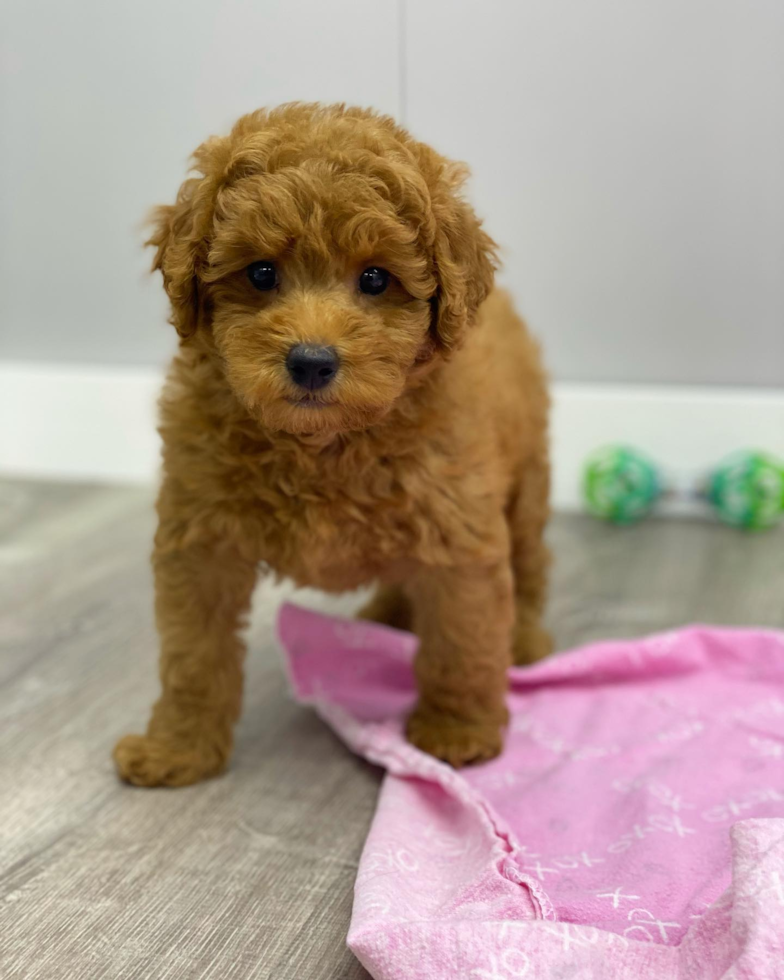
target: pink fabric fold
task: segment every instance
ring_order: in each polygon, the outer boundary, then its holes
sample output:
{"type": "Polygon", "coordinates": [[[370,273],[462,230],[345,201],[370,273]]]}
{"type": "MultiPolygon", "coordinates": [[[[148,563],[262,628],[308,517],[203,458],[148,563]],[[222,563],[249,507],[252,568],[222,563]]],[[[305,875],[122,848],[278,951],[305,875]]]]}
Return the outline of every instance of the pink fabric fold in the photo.
{"type": "Polygon", "coordinates": [[[492,762],[456,771],[405,742],[402,723],[416,696],[411,665],[417,642],[414,636],[372,624],[336,619],[287,605],[280,614],[279,629],[296,698],[312,705],[354,751],[387,771],[357,877],[349,945],[376,980],[427,980],[539,978],[629,978],[635,980],[784,979],[784,633],[692,627],[635,641],[597,643],[510,673],[510,724],[504,754],[492,762]]]}

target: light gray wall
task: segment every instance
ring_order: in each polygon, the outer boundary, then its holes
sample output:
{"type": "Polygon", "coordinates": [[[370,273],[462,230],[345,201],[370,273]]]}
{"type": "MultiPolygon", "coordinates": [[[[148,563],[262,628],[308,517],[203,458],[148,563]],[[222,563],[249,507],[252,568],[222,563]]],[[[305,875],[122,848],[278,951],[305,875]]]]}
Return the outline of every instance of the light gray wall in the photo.
{"type": "Polygon", "coordinates": [[[191,150],[208,134],[225,130],[241,111],[294,98],[372,104],[403,119],[418,136],[472,165],[472,197],[505,251],[505,279],[544,344],[554,375],[563,380],[779,385],[784,383],[784,8],[780,0],[410,0],[396,4],[372,0],[136,0],[130,5],[94,0],[5,0],[0,15],[3,78],[0,112],[0,358],[109,363],[159,363],[174,348],[159,281],[146,276],[140,222],[149,205],[173,198],[191,150]]]}
{"type": "Polygon", "coordinates": [[[480,17],[472,0],[452,0],[447,18],[435,2],[411,3],[407,22],[409,123],[448,153],[471,160],[475,172],[474,199],[506,252],[507,277],[532,325],[543,335],[549,359],[561,379],[777,385],[784,383],[784,2],[773,0],[537,0],[489,5],[480,17]]]}

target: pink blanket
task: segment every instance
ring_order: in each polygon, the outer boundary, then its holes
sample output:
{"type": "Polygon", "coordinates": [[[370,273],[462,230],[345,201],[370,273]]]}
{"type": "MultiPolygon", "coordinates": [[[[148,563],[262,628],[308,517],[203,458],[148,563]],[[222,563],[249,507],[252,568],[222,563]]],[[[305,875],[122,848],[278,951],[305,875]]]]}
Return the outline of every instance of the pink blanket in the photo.
{"type": "Polygon", "coordinates": [[[502,757],[458,772],[418,751],[403,739],[402,720],[415,697],[411,661],[417,642],[413,636],[370,624],[333,619],[287,605],[278,624],[297,698],[312,704],[354,751],[388,770],[357,875],[349,945],[376,980],[430,980],[540,978],[655,980],[705,978],[784,978],[784,633],[693,628],[634,641],[600,643],[573,651],[530,668],[510,670],[510,728],[502,757]]]}

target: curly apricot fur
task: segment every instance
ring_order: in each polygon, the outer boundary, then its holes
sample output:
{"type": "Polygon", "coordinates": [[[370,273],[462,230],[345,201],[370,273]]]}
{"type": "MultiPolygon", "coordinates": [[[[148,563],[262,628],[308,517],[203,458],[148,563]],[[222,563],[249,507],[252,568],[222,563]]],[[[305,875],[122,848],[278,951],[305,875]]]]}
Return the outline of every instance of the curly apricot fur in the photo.
{"type": "Polygon", "coordinates": [[[152,240],[181,342],[160,401],[164,476],[159,498],[154,558],[162,692],[145,735],[121,739],[114,753],[120,775],[138,785],[182,785],[216,774],[228,762],[241,701],[243,646],[240,636],[259,568],[334,592],[378,581],[380,590],[365,612],[369,617],[415,629],[422,641],[415,668],[420,697],[407,729],[412,742],[457,766],[496,755],[502,746],[507,665],[544,656],[550,642],[540,623],[548,562],[542,538],[548,508],[547,391],[537,349],[503,293],[493,290],[496,248],[459,192],[467,171],[415,140],[391,120],[365,110],[295,104],[244,116],[228,136],[209,139],[195,153],[196,175],[185,181],[174,204],[156,210],[152,240]],[[340,372],[318,400],[304,401],[285,369],[285,354],[297,343],[330,344],[340,356],[340,372]],[[277,263],[280,287],[266,294],[253,290],[244,269],[261,258],[277,263]],[[370,264],[387,268],[393,277],[385,294],[367,297],[357,289],[359,273],[370,264]]]}

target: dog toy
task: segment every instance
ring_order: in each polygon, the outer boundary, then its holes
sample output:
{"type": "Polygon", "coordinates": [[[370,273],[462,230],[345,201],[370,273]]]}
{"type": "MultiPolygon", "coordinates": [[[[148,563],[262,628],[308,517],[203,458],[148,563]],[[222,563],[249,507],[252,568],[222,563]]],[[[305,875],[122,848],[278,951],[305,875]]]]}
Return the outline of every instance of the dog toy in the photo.
{"type": "Polygon", "coordinates": [[[593,452],[586,462],[583,475],[583,496],[588,510],[597,517],[619,525],[632,524],[648,515],[664,496],[705,500],[721,520],[730,525],[750,530],[760,530],[774,526],[784,514],[784,465],[768,454],[757,451],[741,451],[726,458],[701,481],[693,491],[677,492],[673,485],[669,485],[655,463],[636,448],[625,446],[608,446],[593,452]]]}

